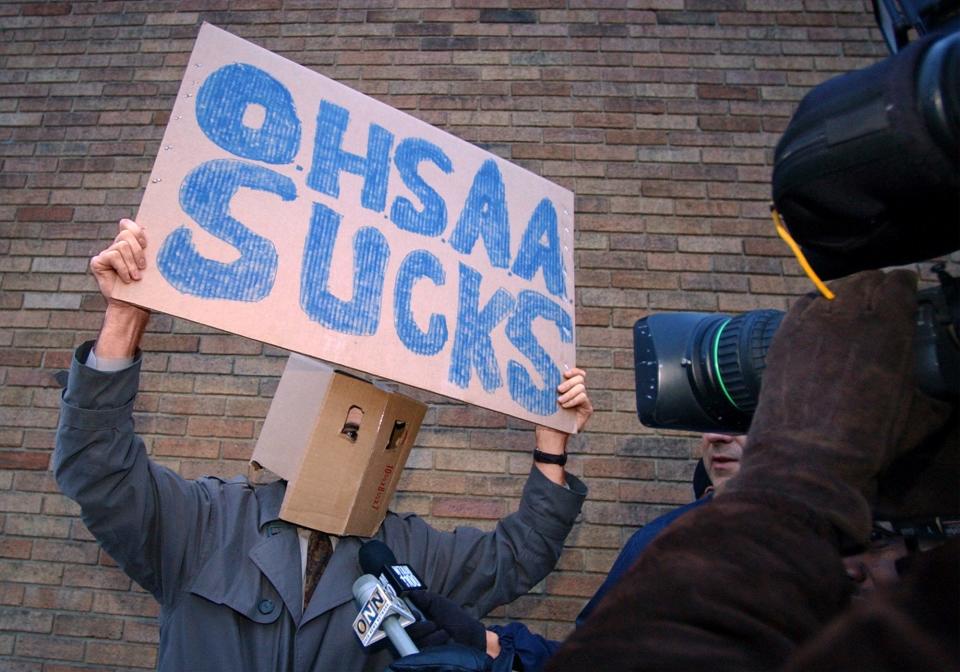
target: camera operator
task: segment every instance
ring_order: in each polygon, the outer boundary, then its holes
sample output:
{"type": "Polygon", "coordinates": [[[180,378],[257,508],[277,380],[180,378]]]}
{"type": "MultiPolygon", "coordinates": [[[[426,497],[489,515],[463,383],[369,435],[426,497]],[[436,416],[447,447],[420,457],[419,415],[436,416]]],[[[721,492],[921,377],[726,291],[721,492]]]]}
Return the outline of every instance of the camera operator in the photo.
{"type": "MultiPolygon", "coordinates": [[[[709,666],[715,669],[956,669],[960,660],[958,633],[960,538],[916,556],[895,588],[879,590],[861,600],[851,600],[854,586],[844,569],[842,553],[867,544],[871,531],[871,505],[881,477],[895,476],[903,457],[930,450],[956,483],[958,439],[955,407],[927,396],[916,388],[912,353],[916,304],[916,275],[905,271],[867,271],[834,282],[835,301],[809,295],[796,303],[783,322],[768,353],[767,369],[739,473],[713,503],[684,517],[658,537],[589,620],[568,639],[548,664],[547,670],[619,669],[691,670],[709,666]]],[[[945,498],[937,487],[935,501],[924,501],[925,484],[912,482],[912,514],[957,513],[957,493],[945,498]]]]}

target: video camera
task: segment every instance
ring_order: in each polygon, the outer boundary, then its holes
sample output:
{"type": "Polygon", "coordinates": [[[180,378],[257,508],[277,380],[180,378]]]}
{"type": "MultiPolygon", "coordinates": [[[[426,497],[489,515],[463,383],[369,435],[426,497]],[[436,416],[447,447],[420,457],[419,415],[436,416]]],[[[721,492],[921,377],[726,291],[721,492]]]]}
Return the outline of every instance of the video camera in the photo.
{"type": "MultiPolygon", "coordinates": [[[[772,185],[775,221],[784,225],[783,235],[815,283],[861,271],[921,261],[960,250],[960,2],[953,0],[874,0],[875,17],[893,55],[876,64],[826,81],[806,94],[775,149],[772,185]]],[[[638,416],[644,425],[661,428],[742,433],[747,430],[758,398],[767,351],[784,314],[775,310],[758,310],[736,316],[701,313],[659,313],[639,320],[634,327],[635,380],[638,416]]],[[[942,266],[934,266],[941,286],[920,291],[915,344],[916,370],[921,389],[935,397],[955,400],[960,392],[960,280],[950,276],[942,266]]]]}

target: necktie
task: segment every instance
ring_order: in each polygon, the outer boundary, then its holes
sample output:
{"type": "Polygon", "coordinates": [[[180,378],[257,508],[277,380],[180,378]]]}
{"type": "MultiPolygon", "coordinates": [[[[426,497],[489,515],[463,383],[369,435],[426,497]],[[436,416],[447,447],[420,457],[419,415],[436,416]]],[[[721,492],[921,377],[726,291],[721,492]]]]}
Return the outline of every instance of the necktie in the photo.
{"type": "Polygon", "coordinates": [[[316,587],[333,552],[333,548],[328,533],[311,531],[308,546],[306,567],[304,581],[304,608],[308,605],[316,587]]]}

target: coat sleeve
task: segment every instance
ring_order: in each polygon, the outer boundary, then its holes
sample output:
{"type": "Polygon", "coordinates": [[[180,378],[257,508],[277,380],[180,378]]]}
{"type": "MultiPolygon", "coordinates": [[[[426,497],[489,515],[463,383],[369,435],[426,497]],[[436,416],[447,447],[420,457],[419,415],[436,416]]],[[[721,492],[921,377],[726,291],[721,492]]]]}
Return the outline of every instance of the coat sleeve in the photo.
{"type": "Polygon", "coordinates": [[[63,395],[53,463],[55,477],[62,492],[80,505],[82,520],[104,549],[127,574],[162,603],[172,598],[188,564],[187,551],[200,545],[191,543],[203,533],[204,523],[210,516],[211,500],[209,490],[200,483],[186,480],[170,470],[155,464],[148,459],[143,440],[135,434],[132,413],[139,377],[139,356],[129,368],[115,372],[100,372],[84,365],[91,342],[77,349],[63,395]]]}
{"type": "Polygon", "coordinates": [[[580,628],[574,631],[548,663],[548,672],[594,669],[655,670],[662,672],[702,669],[735,670],[776,670],[798,646],[816,634],[822,626],[843,609],[849,596],[850,583],[844,572],[831,528],[808,508],[785,498],[728,494],[684,516],[658,536],[580,628]]]}
{"type": "Polygon", "coordinates": [[[512,668],[520,669],[526,672],[541,672],[547,661],[559,647],[561,642],[547,639],[541,635],[531,632],[524,623],[512,622],[505,625],[493,625],[488,628],[497,634],[502,651],[496,660],[503,658],[512,662],[512,668]]]}
{"type": "Polygon", "coordinates": [[[385,540],[396,552],[401,562],[406,562],[420,571],[428,589],[446,596],[463,606],[470,614],[478,618],[526,593],[552,570],[558,560],[566,538],[571,530],[586,495],[586,487],[577,477],[567,476],[568,487],[557,486],[534,467],[530,473],[517,511],[500,520],[493,531],[486,532],[470,527],[461,527],[451,532],[438,531],[416,516],[403,516],[402,540],[385,529],[385,540]],[[407,558],[401,557],[400,549],[406,549],[407,558]]]}

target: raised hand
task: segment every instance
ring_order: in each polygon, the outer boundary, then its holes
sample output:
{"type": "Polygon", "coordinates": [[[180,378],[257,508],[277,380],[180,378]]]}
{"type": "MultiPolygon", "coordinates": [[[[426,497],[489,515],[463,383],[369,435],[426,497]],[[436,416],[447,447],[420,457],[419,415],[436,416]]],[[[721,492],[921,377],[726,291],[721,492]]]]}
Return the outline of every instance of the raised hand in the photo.
{"type": "Polygon", "coordinates": [[[113,294],[118,281],[127,284],[142,279],[142,272],[146,267],[146,258],[144,251],[147,245],[145,230],[131,219],[121,219],[118,225],[118,232],[111,245],[92,258],[89,266],[98,284],[100,291],[109,303],[116,303],[113,294]]]}

